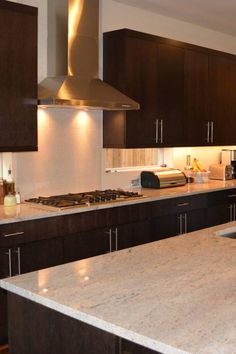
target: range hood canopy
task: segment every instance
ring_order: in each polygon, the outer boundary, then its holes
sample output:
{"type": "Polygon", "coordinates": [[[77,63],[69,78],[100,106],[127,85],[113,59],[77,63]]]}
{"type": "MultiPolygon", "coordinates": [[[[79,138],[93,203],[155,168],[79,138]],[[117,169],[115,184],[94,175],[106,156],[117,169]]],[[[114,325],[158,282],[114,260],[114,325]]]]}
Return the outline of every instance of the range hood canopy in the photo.
{"type": "Polygon", "coordinates": [[[98,40],[99,22],[99,0],[49,0],[48,5],[48,77],[41,82],[38,87],[38,105],[45,107],[64,107],[86,109],[121,110],[130,110],[139,109],[139,104],[108,84],[99,79],[98,74],[98,62],[99,44],[98,40]]]}

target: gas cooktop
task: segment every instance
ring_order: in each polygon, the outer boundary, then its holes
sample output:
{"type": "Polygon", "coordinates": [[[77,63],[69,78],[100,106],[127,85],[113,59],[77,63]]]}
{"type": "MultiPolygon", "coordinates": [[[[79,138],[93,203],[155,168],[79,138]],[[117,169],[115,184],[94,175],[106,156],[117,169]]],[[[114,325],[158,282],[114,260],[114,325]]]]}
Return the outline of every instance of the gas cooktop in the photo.
{"type": "Polygon", "coordinates": [[[126,191],[119,189],[115,190],[111,189],[105,190],[97,190],[89,192],[77,193],[72,193],[61,195],[50,196],[46,197],[40,196],[36,198],[31,198],[24,201],[29,205],[50,210],[61,210],[71,208],[89,206],[93,205],[109,203],[114,202],[120,202],[126,200],[131,200],[145,197],[137,192],[126,191]]]}

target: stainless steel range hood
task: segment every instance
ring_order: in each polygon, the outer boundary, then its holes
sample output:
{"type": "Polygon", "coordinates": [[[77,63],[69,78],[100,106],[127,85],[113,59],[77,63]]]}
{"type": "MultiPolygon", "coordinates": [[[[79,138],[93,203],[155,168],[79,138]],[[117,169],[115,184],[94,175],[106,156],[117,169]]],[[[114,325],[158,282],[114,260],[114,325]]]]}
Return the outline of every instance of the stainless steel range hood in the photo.
{"type": "Polygon", "coordinates": [[[50,107],[62,107],[113,110],[128,110],[139,109],[139,104],[101,80],[98,76],[98,64],[99,44],[98,40],[99,22],[99,0],[48,0],[48,77],[43,80],[39,85],[38,90],[38,102],[39,106],[50,107]]]}

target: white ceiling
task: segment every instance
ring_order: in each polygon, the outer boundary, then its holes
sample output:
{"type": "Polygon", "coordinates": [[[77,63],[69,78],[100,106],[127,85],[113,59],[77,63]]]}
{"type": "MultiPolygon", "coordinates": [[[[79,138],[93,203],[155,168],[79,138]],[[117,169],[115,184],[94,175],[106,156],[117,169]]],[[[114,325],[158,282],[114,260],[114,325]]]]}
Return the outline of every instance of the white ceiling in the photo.
{"type": "Polygon", "coordinates": [[[218,31],[236,36],[236,0],[114,0],[132,6],[137,7],[164,15],[212,29],[218,31]]]}

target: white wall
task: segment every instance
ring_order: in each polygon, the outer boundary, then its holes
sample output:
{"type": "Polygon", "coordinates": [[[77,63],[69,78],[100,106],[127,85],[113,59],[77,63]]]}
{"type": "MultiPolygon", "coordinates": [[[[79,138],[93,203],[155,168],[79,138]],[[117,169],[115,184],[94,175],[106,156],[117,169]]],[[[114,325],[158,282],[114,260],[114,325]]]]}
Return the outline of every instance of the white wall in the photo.
{"type": "MultiPolygon", "coordinates": [[[[130,179],[137,175],[130,173],[110,174],[105,173],[104,156],[102,145],[102,118],[101,111],[90,113],[85,117],[79,117],[76,111],[65,109],[52,109],[39,113],[39,152],[13,153],[13,170],[17,186],[24,198],[36,195],[60,193],[110,187],[127,187],[130,179]]],[[[184,41],[225,51],[236,53],[236,41],[234,37],[205,29],[191,24],[155,14],[110,0],[101,0],[100,27],[101,32],[125,27],[184,41]]],[[[46,48],[47,28],[46,24],[47,0],[19,0],[19,2],[39,7],[39,33],[38,37],[39,43],[38,47],[39,55],[39,70],[38,74],[39,82],[46,74],[47,68],[46,59],[47,53],[46,48]]],[[[202,160],[204,165],[209,163],[218,161],[220,148],[206,148],[202,149],[191,150],[191,155],[202,160]]],[[[165,149],[165,162],[180,168],[185,162],[186,149],[165,149]]],[[[102,72],[101,59],[100,64],[100,72],[102,72]]],[[[102,46],[102,36],[100,42],[102,46]]]]}
{"type": "MultiPolygon", "coordinates": [[[[95,111],[89,114],[80,112],[72,109],[50,109],[44,110],[40,109],[38,112],[38,144],[39,148],[38,152],[13,153],[13,171],[17,189],[19,189],[23,198],[27,198],[32,196],[57,194],[80,191],[91,190],[101,187],[101,174],[102,140],[101,142],[102,115],[100,111],[95,111]]],[[[38,57],[39,65],[38,70],[38,81],[42,80],[47,74],[47,0],[21,0],[17,2],[39,7],[38,57]]]]}

